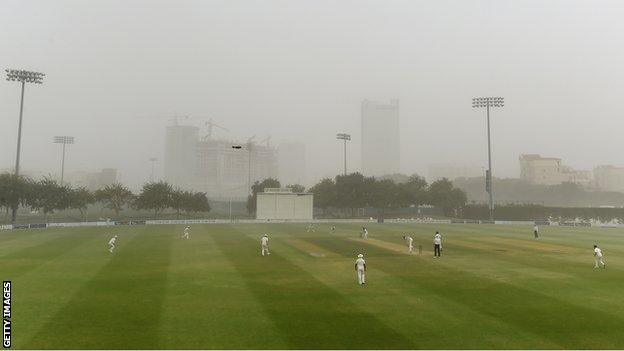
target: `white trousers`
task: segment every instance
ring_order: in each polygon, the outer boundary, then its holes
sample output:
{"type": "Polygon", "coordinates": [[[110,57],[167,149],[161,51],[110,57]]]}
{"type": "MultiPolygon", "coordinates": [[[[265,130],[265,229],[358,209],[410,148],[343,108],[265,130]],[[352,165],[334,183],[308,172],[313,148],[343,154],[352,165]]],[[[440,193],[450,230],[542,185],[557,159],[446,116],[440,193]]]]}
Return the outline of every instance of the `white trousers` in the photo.
{"type": "Polygon", "coordinates": [[[112,253],[113,253],[114,249],[115,249],[115,245],[113,244],[109,244],[109,252],[112,253]]]}
{"type": "Polygon", "coordinates": [[[358,278],[358,282],[360,285],[365,284],[365,270],[363,269],[358,269],[357,272],[358,278]]]}
{"type": "Polygon", "coordinates": [[[605,264],[603,260],[603,257],[595,257],[595,267],[593,268],[599,268],[599,265],[602,265],[604,268],[605,264]]]}
{"type": "Polygon", "coordinates": [[[261,249],[262,256],[265,256],[265,252],[268,256],[269,253],[269,249],[268,246],[262,245],[262,251],[261,249]]]}
{"type": "Polygon", "coordinates": [[[414,246],[410,245],[408,247],[408,252],[411,253],[413,252],[413,247],[414,246]]]}
{"type": "Polygon", "coordinates": [[[184,233],[183,236],[183,238],[188,239],[189,239],[189,233],[184,233]]]}

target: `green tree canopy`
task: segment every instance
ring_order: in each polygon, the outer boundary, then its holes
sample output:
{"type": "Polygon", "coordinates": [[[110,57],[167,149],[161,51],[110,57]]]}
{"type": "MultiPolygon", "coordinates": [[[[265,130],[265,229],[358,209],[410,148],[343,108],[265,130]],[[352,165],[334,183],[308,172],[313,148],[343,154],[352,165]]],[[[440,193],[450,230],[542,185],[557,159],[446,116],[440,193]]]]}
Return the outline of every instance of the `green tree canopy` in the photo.
{"type": "Polygon", "coordinates": [[[95,196],[97,201],[102,203],[104,207],[110,209],[114,211],[116,216],[118,216],[123,207],[128,205],[132,203],[134,196],[130,190],[123,185],[119,183],[114,183],[116,184],[109,185],[102,189],[96,191],[95,196]]]}

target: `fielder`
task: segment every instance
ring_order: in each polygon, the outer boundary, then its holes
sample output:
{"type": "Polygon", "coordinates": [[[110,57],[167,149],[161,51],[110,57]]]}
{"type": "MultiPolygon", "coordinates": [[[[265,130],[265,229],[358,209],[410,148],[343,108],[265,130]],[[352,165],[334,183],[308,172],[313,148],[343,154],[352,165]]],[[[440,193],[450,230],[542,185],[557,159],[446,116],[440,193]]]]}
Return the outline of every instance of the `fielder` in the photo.
{"type": "Polygon", "coordinates": [[[595,264],[594,268],[599,268],[599,265],[603,265],[601,266],[606,269],[606,265],[604,261],[603,260],[603,254],[601,249],[596,245],[594,245],[594,250],[595,264]]]}
{"type": "Polygon", "coordinates": [[[413,251],[413,238],[410,236],[403,236],[404,240],[405,240],[408,247],[408,252],[410,255],[413,251]]]}
{"type": "Polygon", "coordinates": [[[190,226],[186,226],[184,230],[182,238],[183,237],[185,239],[189,239],[190,233],[190,226]]]}
{"type": "Polygon", "coordinates": [[[442,240],[441,236],[437,230],[436,233],[434,237],[434,258],[439,258],[441,253],[442,245],[442,240]]]}
{"type": "Polygon", "coordinates": [[[363,239],[367,239],[368,237],[368,231],[366,227],[363,227],[363,232],[362,230],[361,236],[363,239]]]}
{"type": "Polygon", "coordinates": [[[116,235],[110,239],[108,243],[109,247],[109,251],[111,254],[113,253],[116,246],[116,244],[115,246],[118,236],[119,235],[116,235]]]}
{"type": "Polygon", "coordinates": [[[266,252],[266,255],[270,255],[269,248],[269,243],[268,245],[269,239],[267,234],[264,234],[261,238],[261,253],[264,257],[266,252]]]}
{"type": "Polygon", "coordinates": [[[365,280],[366,264],[362,254],[358,254],[357,259],[355,263],[355,269],[357,273],[359,285],[363,286],[365,284],[365,280]]]}
{"type": "Polygon", "coordinates": [[[535,239],[539,239],[539,229],[537,224],[535,224],[533,228],[534,236],[535,239]]]}
{"type": "Polygon", "coordinates": [[[333,233],[331,234],[335,233],[336,228],[335,225],[332,225],[330,229],[330,233],[333,233]]]}
{"type": "Polygon", "coordinates": [[[307,228],[307,232],[315,232],[314,224],[312,223],[310,223],[307,228]]]}

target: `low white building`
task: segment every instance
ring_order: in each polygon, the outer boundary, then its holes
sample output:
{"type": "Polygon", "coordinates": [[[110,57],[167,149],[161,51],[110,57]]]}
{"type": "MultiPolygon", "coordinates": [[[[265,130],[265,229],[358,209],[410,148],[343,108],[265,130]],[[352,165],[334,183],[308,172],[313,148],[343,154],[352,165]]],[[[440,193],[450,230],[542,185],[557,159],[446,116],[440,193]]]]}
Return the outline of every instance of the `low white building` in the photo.
{"type": "Polygon", "coordinates": [[[256,218],[264,220],[313,220],[313,193],[294,193],[288,188],[267,188],[262,192],[257,194],[256,207],[256,218]]]}

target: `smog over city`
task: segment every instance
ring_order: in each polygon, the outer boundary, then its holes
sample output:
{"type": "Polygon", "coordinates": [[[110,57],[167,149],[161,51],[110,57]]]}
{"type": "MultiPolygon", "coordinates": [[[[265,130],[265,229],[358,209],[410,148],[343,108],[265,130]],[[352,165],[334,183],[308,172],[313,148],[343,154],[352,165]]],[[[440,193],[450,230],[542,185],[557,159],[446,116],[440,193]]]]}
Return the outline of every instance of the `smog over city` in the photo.
{"type": "MultiPolygon", "coordinates": [[[[538,154],[546,158],[558,158],[569,169],[590,172],[602,165],[624,166],[622,129],[624,61],[624,3],[614,1],[291,1],[4,1],[0,3],[1,68],[44,72],[42,84],[25,84],[21,160],[23,175],[60,177],[63,145],[52,143],[55,136],[74,136],[74,143],[66,145],[65,174],[69,182],[78,174],[113,169],[117,180],[137,190],[148,180],[167,180],[166,127],[195,126],[194,138],[224,141],[223,145],[255,145],[275,150],[273,177],[296,168],[302,173],[285,182],[311,186],[323,178],[343,173],[346,142],[347,171],[379,176],[388,173],[418,174],[426,178],[462,176],[483,177],[488,166],[486,108],[472,108],[474,97],[503,97],[505,106],[490,109],[493,177],[520,178],[520,154],[538,154]],[[387,111],[364,130],[366,106],[387,111]],[[287,157],[279,157],[280,144],[285,152],[299,147],[287,157]],[[336,139],[338,133],[350,134],[350,141],[336,139]],[[388,129],[382,137],[375,136],[379,128],[388,129]]],[[[20,103],[20,85],[3,79],[0,89],[0,171],[14,170],[20,103]]],[[[197,155],[190,155],[187,163],[174,156],[182,173],[195,173],[197,155]]]]}
{"type": "Polygon", "coordinates": [[[2,342],[4,349],[175,350],[624,350],[624,103],[624,0],[0,0],[0,277],[2,281],[2,342]]]}

